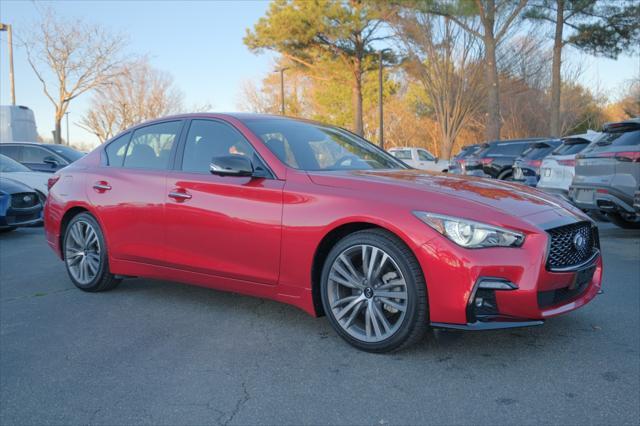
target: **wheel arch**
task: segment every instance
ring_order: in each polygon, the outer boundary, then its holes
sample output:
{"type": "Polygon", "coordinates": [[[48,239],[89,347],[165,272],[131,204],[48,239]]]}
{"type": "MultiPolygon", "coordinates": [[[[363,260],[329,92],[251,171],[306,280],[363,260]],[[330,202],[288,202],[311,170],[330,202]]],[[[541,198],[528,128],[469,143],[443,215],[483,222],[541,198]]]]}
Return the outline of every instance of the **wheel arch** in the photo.
{"type": "Polygon", "coordinates": [[[313,258],[311,274],[312,300],[316,316],[325,316],[320,293],[322,269],[330,251],[341,239],[355,232],[370,229],[376,229],[385,231],[393,235],[403,242],[415,256],[415,253],[408,237],[395,230],[390,226],[372,221],[362,220],[359,219],[334,225],[322,238],[316,248],[313,258]]]}

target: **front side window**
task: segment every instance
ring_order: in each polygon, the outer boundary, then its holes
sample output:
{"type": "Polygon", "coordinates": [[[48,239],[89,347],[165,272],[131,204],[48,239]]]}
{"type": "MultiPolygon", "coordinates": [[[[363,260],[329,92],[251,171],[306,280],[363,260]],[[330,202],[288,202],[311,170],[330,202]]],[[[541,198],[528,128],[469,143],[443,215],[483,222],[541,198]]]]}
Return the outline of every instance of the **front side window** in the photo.
{"type": "Polygon", "coordinates": [[[4,155],[13,159],[16,161],[22,161],[22,149],[20,146],[16,146],[6,145],[0,144],[0,154],[4,155]]]}
{"type": "Polygon", "coordinates": [[[182,171],[206,173],[210,173],[210,165],[213,157],[232,155],[237,155],[246,156],[253,161],[254,152],[253,148],[246,140],[243,135],[231,126],[221,122],[209,120],[192,120],[185,144],[182,166],[182,171]]]}
{"type": "Polygon", "coordinates": [[[169,167],[170,155],[177,138],[182,122],[180,121],[171,121],[150,125],[136,130],[133,134],[126,151],[124,162],[124,167],[132,168],[151,169],[166,169],[169,167]]]}
{"type": "Polygon", "coordinates": [[[244,123],[256,135],[262,139],[267,147],[284,163],[290,167],[308,171],[353,170],[384,169],[404,169],[408,167],[389,154],[363,139],[351,133],[338,128],[295,120],[275,119],[247,119],[244,123]]]}
{"type": "Polygon", "coordinates": [[[427,152],[423,150],[418,150],[418,156],[420,161],[433,161],[436,159],[432,155],[427,152]]]}
{"type": "Polygon", "coordinates": [[[123,165],[125,154],[127,149],[127,145],[132,134],[128,133],[121,136],[109,143],[105,149],[105,153],[107,158],[107,166],[115,166],[119,167],[123,165]]]}

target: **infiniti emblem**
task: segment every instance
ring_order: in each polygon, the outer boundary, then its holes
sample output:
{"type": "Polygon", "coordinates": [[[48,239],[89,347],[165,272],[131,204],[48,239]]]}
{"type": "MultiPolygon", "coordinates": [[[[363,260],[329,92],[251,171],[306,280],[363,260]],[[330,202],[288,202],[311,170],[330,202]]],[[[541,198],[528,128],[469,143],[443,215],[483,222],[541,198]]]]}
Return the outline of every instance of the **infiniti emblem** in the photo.
{"type": "Polygon", "coordinates": [[[586,246],[586,240],[582,234],[578,233],[574,236],[573,240],[573,244],[576,249],[580,251],[584,250],[586,246]]]}
{"type": "Polygon", "coordinates": [[[31,202],[32,198],[30,195],[25,195],[23,198],[23,202],[27,203],[31,202]]]}

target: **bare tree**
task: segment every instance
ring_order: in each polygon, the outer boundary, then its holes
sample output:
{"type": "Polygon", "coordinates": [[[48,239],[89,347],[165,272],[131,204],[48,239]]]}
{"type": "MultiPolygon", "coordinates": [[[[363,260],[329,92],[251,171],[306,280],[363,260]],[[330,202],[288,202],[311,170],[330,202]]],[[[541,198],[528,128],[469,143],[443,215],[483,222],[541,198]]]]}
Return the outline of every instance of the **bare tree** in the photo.
{"type": "Polygon", "coordinates": [[[100,26],[88,24],[80,20],[70,21],[59,19],[49,10],[43,13],[41,21],[32,34],[24,43],[28,61],[42,85],[44,93],[55,107],[55,126],[54,139],[55,143],[61,144],[61,121],[71,101],[85,92],[102,86],[117,75],[122,60],[121,53],[125,40],[121,35],[111,34],[100,26]]]}
{"type": "Polygon", "coordinates": [[[484,86],[482,80],[482,47],[471,34],[452,24],[450,19],[414,9],[400,10],[394,23],[397,35],[401,42],[408,57],[407,69],[421,84],[431,101],[439,131],[439,151],[441,156],[446,159],[450,158],[456,139],[462,130],[476,117],[484,102],[484,86]]]}
{"type": "Polygon", "coordinates": [[[96,90],[89,110],[80,122],[81,126],[97,136],[99,140],[103,142],[131,126],[144,121],[179,112],[183,109],[182,94],[174,86],[171,76],[152,67],[145,58],[125,65],[118,70],[118,76],[96,90]]]}

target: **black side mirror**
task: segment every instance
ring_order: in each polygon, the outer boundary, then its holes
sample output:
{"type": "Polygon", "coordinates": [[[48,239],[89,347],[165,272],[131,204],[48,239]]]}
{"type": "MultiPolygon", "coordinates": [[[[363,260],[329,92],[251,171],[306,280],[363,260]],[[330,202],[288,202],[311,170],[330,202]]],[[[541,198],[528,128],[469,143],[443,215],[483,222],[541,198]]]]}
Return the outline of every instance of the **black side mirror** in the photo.
{"type": "Polygon", "coordinates": [[[55,158],[51,156],[48,156],[43,159],[43,163],[51,165],[53,167],[57,167],[61,164],[55,158]]]}
{"type": "Polygon", "coordinates": [[[224,176],[251,177],[254,175],[254,168],[252,162],[246,157],[242,155],[225,155],[223,156],[216,156],[211,159],[210,168],[210,173],[215,175],[224,176]]]}

